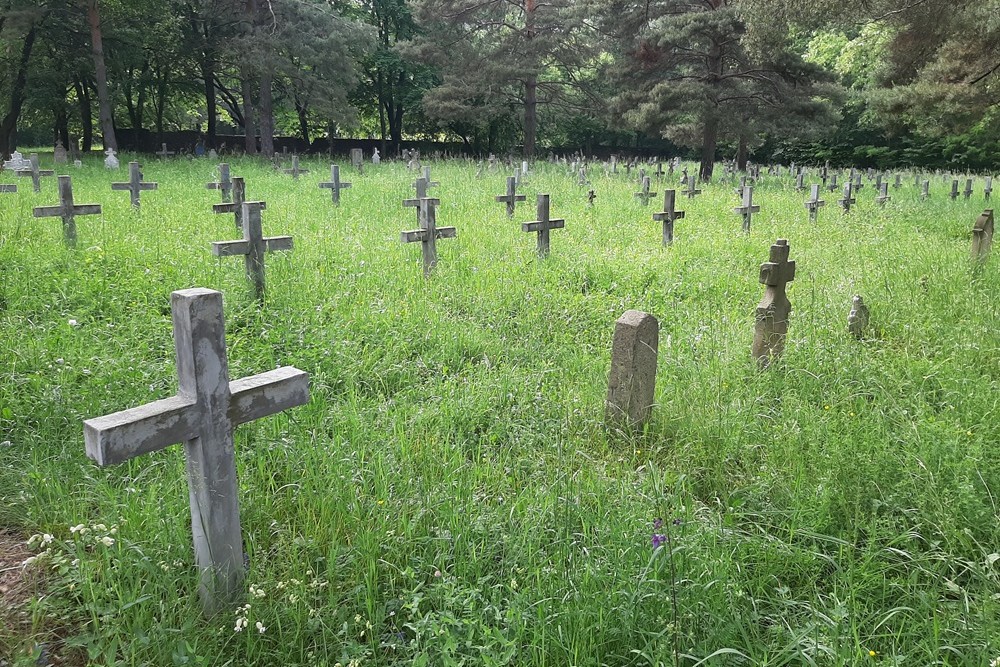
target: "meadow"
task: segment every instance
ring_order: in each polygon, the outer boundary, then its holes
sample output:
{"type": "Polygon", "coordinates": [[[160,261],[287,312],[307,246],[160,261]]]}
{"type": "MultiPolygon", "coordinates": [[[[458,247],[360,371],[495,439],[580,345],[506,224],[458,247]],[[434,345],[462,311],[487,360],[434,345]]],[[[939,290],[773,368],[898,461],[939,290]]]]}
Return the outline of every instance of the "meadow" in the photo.
{"type": "Polygon", "coordinates": [[[31,207],[57,203],[54,178],[35,195],[27,178],[0,202],[0,523],[32,545],[30,624],[0,626],[0,664],[33,665],[43,654],[81,665],[485,666],[906,665],[987,665],[1000,654],[1000,448],[1000,262],[970,265],[970,228],[984,207],[981,180],[972,199],[948,200],[949,183],[934,177],[927,202],[908,176],[883,209],[868,183],[848,216],[840,213],[832,193],[813,225],[791,178],[765,177],[753,192],[761,210],[744,236],[733,182],[719,179],[693,201],[679,196],[674,244],[662,247],[658,196],[645,207],[632,198],[638,180],[591,169],[595,206],[561,165],[537,164],[512,221],[493,197],[504,193],[506,170],[476,176],[475,164],[431,162],[438,226],[457,226],[458,238],[440,240],[435,274],[423,279],[418,245],[401,245],[399,231],[417,228],[415,209],[401,207],[417,175],[398,162],[341,171],[353,185],[331,206],[328,160],[302,160],[311,172],[296,181],[261,162],[233,159],[233,175],[246,177],[248,198],[265,200],[264,235],[293,235],[294,250],[267,255],[267,299],[254,300],[240,258],[213,258],[210,242],[239,238],[231,215],[212,215],[214,162],[142,157],[145,179],[159,183],[137,214],[108,183],[127,179],[125,154],[119,172],[107,172],[96,157],[71,173],[76,203],[103,203],[103,215],[77,218],[78,248],[65,248],[58,218],[32,219],[31,207]],[[177,446],[108,469],[85,457],[81,421],[170,396],[177,392],[169,293],[193,286],[223,291],[231,378],[290,364],[311,373],[310,404],[239,428],[235,432],[248,586],[246,606],[203,620],[198,602],[183,450],[177,446]],[[614,321],[632,307],[652,313],[661,322],[655,409],[645,432],[630,435],[604,427],[604,402],[614,321]],[[760,267],[776,238],[787,238],[798,270],[787,291],[793,306],[785,355],[763,373],[749,357],[760,267]],[[566,219],[544,261],[519,223],[534,220],[536,192],[551,193],[552,217],[566,219]],[[861,342],[845,332],[852,295],[861,293],[871,310],[872,328],[861,342]]]}

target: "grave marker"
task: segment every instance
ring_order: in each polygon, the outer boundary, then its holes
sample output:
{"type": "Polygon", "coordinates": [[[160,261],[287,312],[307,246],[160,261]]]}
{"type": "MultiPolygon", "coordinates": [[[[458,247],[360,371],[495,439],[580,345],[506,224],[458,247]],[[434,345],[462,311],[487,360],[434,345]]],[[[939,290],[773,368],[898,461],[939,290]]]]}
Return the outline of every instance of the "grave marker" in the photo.
{"type": "Polygon", "coordinates": [[[539,257],[545,258],[549,253],[550,247],[550,230],[564,228],[565,224],[565,219],[550,219],[550,194],[537,194],[536,210],[537,220],[535,221],[522,223],[522,231],[526,233],[537,232],[537,250],[539,257]]]}
{"type": "Polygon", "coordinates": [[[743,191],[742,206],[734,208],[733,211],[741,215],[743,219],[743,231],[748,234],[750,233],[752,215],[760,211],[760,207],[753,205],[752,201],[753,193],[753,187],[747,185],[743,191]]]}
{"type": "Polygon", "coordinates": [[[796,192],[800,192],[805,189],[804,180],[804,174],[801,172],[799,172],[796,177],[796,181],[795,190],[796,192]]]}
{"type": "Polygon", "coordinates": [[[952,184],[951,192],[950,193],[950,197],[952,200],[956,200],[958,196],[959,192],[959,183],[957,179],[953,179],[952,184]]]}
{"type": "Polygon", "coordinates": [[[888,182],[883,182],[879,184],[879,191],[876,200],[879,206],[884,206],[891,198],[888,194],[888,182]]]}
{"type": "Polygon", "coordinates": [[[833,173],[831,177],[829,185],[827,186],[827,190],[832,193],[838,190],[838,178],[837,173],[833,173]]]}
{"type": "Polygon", "coordinates": [[[102,213],[102,208],[100,204],[94,204],[74,205],[71,181],[70,176],[58,176],[58,185],[60,204],[56,206],[50,206],[34,207],[33,212],[34,218],[51,217],[61,217],[63,222],[64,242],[71,247],[75,247],[77,238],[75,220],[75,215],[98,215],[102,213]]]}
{"type": "Polygon", "coordinates": [[[196,564],[201,571],[199,590],[203,611],[207,617],[241,599],[244,568],[233,435],[235,427],[309,402],[309,377],[304,371],[288,366],[231,382],[226,351],[222,292],[197,288],[172,292],[171,301],[179,390],[176,396],[83,422],[87,456],[103,467],[116,464],[180,443],[184,443],[196,564]]]}
{"type": "Polygon", "coordinates": [[[921,200],[927,200],[930,196],[929,190],[929,186],[930,180],[924,180],[923,182],[922,189],[920,197],[921,200]]]}
{"type": "Polygon", "coordinates": [[[357,170],[359,174],[363,173],[363,166],[364,162],[363,153],[363,149],[359,148],[352,148],[350,152],[351,163],[357,170]]]}
{"type": "Polygon", "coordinates": [[[605,413],[609,424],[638,430],[649,420],[654,403],[659,331],[658,322],[651,314],[636,310],[628,310],[616,322],[613,340],[605,413]]]}
{"type": "MultiPolygon", "coordinates": [[[[232,177],[232,190],[233,200],[231,203],[217,204],[213,205],[213,212],[217,214],[229,213],[233,213],[236,226],[239,229],[243,229],[243,205],[246,201],[245,194],[245,182],[243,177],[232,177]]],[[[261,208],[266,209],[266,202],[258,202],[261,208]]]]}
{"type": "Polygon", "coordinates": [[[984,197],[986,201],[989,201],[991,195],[992,189],[992,177],[988,175],[985,179],[984,188],[984,197]]]}
{"type": "Polygon", "coordinates": [[[430,171],[430,166],[423,166],[423,178],[426,182],[426,188],[438,187],[441,183],[431,180],[430,171]]]}
{"type": "Polygon", "coordinates": [[[294,180],[297,180],[300,174],[309,173],[309,169],[301,169],[299,165],[299,157],[297,154],[292,156],[292,165],[291,169],[282,169],[283,173],[291,175],[294,180]]]}
{"type": "Polygon", "coordinates": [[[39,161],[39,157],[37,153],[31,153],[29,157],[29,165],[27,169],[20,169],[15,172],[19,176],[31,176],[34,192],[39,193],[41,190],[40,185],[41,177],[48,176],[52,176],[56,173],[52,170],[44,170],[40,169],[39,161]]]}
{"type": "Polygon", "coordinates": [[[405,231],[401,233],[401,243],[421,242],[423,265],[424,278],[429,277],[437,262],[436,245],[436,240],[440,238],[455,238],[457,234],[455,227],[436,228],[436,208],[440,203],[440,199],[423,198],[419,200],[418,212],[420,223],[420,230],[405,231]]]}
{"type": "Polygon", "coordinates": [[[900,189],[901,187],[901,176],[897,173],[894,178],[894,183],[893,188],[896,189],[900,189]]]}
{"type": "Polygon", "coordinates": [[[143,176],[138,162],[133,161],[129,163],[129,182],[125,183],[112,183],[110,188],[114,191],[130,191],[131,204],[136,210],[140,210],[140,195],[141,191],[157,190],[158,184],[154,182],[143,182],[143,176]]]}
{"type": "MultiPolygon", "coordinates": [[[[104,162],[106,169],[115,170],[119,168],[120,164],[118,159],[115,154],[115,150],[112,148],[108,148],[105,152],[106,156],[104,162]]],[[[82,164],[78,159],[73,164],[79,168],[82,164]]]]}
{"type": "Polygon", "coordinates": [[[795,276],[795,262],[788,260],[790,250],[786,239],[778,239],[770,249],[769,261],[762,264],[760,271],[760,282],[766,286],[765,293],[757,307],[754,338],[752,348],[752,354],[762,368],[766,368],[774,358],[780,356],[783,351],[787,332],[788,320],[792,307],[785,290],[787,283],[793,281],[795,276]]]}
{"type": "Polygon", "coordinates": [[[261,211],[265,208],[264,202],[243,202],[242,210],[243,240],[212,242],[212,253],[217,257],[244,256],[246,275],[253,285],[256,297],[262,300],[265,290],[265,253],[293,249],[292,236],[264,237],[262,231],[261,211]]]}
{"type": "Polygon", "coordinates": [[[66,148],[63,145],[61,139],[58,139],[54,148],[53,159],[55,164],[66,164],[68,161],[68,156],[66,148]]]}
{"type": "Polygon", "coordinates": [[[332,201],[334,205],[339,205],[340,201],[340,190],[350,188],[352,184],[349,182],[341,182],[340,178],[339,165],[331,165],[331,181],[319,183],[317,187],[324,189],[331,189],[332,197],[332,201]]]}
{"type": "Polygon", "coordinates": [[[161,143],[161,150],[155,153],[162,159],[164,159],[167,157],[175,155],[175,151],[167,151],[167,143],[161,143]]]}
{"type": "Polygon", "coordinates": [[[634,198],[639,199],[642,201],[643,206],[646,206],[651,198],[655,197],[657,193],[650,191],[650,178],[645,176],[642,179],[642,183],[640,192],[634,193],[634,198]]]}
{"type": "Polygon", "coordinates": [[[664,191],[664,203],[662,212],[653,214],[653,221],[662,221],[663,237],[663,245],[669,245],[673,242],[674,222],[685,217],[685,212],[675,210],[676,204],[676,193],[673,189],[664,191]]]}
{"type": "Polygon", "coordinates": [[[852,299],[852,307],[848,316],[847,330],[858,340],[863,338],[865,330],[868,326],[870,318],[868,309],[860,295],[855,295],[852,299]]]}
{"type": "Polygon", "coordinates": [[[517,195],[515,177],[513,176],[507,178],[507,190],[506,195],[494,196],[497,203],[506,203],[507,213],[508,217],[513,217],[515,210],[515,203],[521,201],[525,201],[525,195],[517,195]]]}
{"type": "Polygon", "coordinates": [[[695,187],[696,183],[696,176],[692,175],[687,179],[688,181],[687,185],[688,189],[682,192],[690,199],[693,199],[694,197],[702,192],[702,190],[695,187]]]}
{"type": "Polygon", "coordinates": [[[970,178],[966,180],[966,184],[965,189],[963,193],[965,199],[970,199],[973,193],[973,179],[970,178]]]}
{"type": "Polygon", "coordinates": [[[812,184],[811,189],[810,198],[804,203],[809,213],[810,222],[816,222],[819,208],[825,206],[826,201],[819,199],[819,194],[820,184],[812,184]]]}
{"type": "MultiPolygon", "coordinates": [[[[403,207],[412,207],[416,209],[416,214],[419,225],[421,220],[420,213],[420,202],[427,197],[427,191],[428,187],[426,178],[420,177],[411,186],[415,188],[416,195],[415,198],[403,200],[403,207]]],[[[440,200],[432,200],[436,201],[440,200]]]]}
{"type": "Polygon", "coordinates": [[[231,201],[233,186],[230,174],[230,165],[227,163],[221,163],[219,166],[220,177],[218,182],[211,182],[206,184],[206,189],[220,190],[223,203],[231,201]]]}
{"type": "Polygon", "coordinates": [[[843,197],[838,202],[842,208],[844,214],[849,213],[851,206],[857,202],[853,192],[853,183],[849,181],[844,188],[843,197]]]}
{"type": "Polygon", "coordinates": [[[992,209],[987,209],[979,216],[974,225],[972,232],[972,250],[971,252],[973,261],[980,264],[985,263],[988,258],[990,252],[994,230],[994,215],[992,209]]]}

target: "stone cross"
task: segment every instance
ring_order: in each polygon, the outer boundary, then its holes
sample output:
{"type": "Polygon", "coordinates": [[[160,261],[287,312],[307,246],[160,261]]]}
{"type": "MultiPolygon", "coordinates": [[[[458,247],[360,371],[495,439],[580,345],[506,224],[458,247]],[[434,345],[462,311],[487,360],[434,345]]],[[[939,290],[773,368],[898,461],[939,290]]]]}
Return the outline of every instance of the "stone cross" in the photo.
{"type": "MultiPolygon", "coordinates": [[[[875,185],[877,190],[880,190],[883,182],[883,178],[881,173],[878,173],[875,178],[875,185]]],[[[869,175],[869,180],[871,177],[871,175],[869,175]]]]}
{"type": "Polygon", "coordinates": [[[966,200],[972,197],[973,191],[973,179],[970,178],[966,180],[966,184],[965,189],[963,193],[966,200]]]}
{"type": "MultiPolygon", "coordinates": [[[[419,225],[421,221],[420,208],[420,202],[427,197],[427,191],[428,187],[426,178],[420,177],[411,186],[415,188],[416,195],[415,198],[403,200],[403,207],[415,207],[418,223],[419,225]]],[[[432,202],[440,202],[436,199],[432,202]]],[[[437,203],[431,204],[436,207],[437,203]]]]}
{"type": "Polygon", "coordinates": [[[799,172],[796,177],[796,183],[795,188],[796,192],[800,192],[805,189],[804,180],[804,174],[801,172],[799,172]]]}
{"type": "Polygon", "coordinates": [[[17,193],[17,184],[0,184],[0,193],[17,193]]]}
{"type": "Polygon", "coordinates": [[[956,200],[958,196],[959,192],[959,183],[957,179],[953,179],[952,183],[952,187],[950,197],[952,200],[956,200]]]}
{"type": "Polygon", "coordinates": [[[819,199],[819,194],[820,184],[812,184],[811,189],[810,198],[804,203],[809,213],[810,222],[816,222],[819,208],[825,206],[826,201],[819,199]]]}
{"type": "Polygon", "coordinates": [[[292,155],[292,169],[284,169],[283,173],[292,175],[293,179],[297,180],[300,174],[309,173],[309,169],[301,169],[299,165],[299,155],[292,155]]]}
{"type": "Polygon", "coordinates": [[[581,167],[578,171],[578,178],[577,185],[581,186],[585,186],[589,185],[589,181],[588,181],[585,168],[581,167]]]}
{"type": "MultiPolygon", "coordinates": [[[[245,194],[245,182],[243,177],[232,177],[232,190],[233,200],[231,203],[217,204],[213,205],[213,212],[217,214],[228,213],[233,213],[236,226],[239,230],[243,228],[243,205],[246,201],[245,194]]],[[[266,209],[266,202],[258,202],[261,208],[266,209]]]]}
{"type": "Polygon", "coordinates": [[[888,182],[881,182],[879,185],[879,190],[878,195],[876,198],[877,203],[882,206],[892,198],[888,194],[888,182]]]}
{"type": "Polygon", "coordinates": [[[522,233],[537,232],[537,252],[539,257],[545,257],[549,254],[550,246],[550,230],[564,228],[565,224],[565,219],[550,219],[550,194],[538,194],[536,208],[537,221],[522,223],[522,233]]]}
{"type": "Polygon", "coordinates": [[[646,206],[651,198],[655,197],[657,193],[650,191],[650,178],[645,176],[642,179],[642,184],[640,192],[634,193],[634,198],[641,199],[643,206],[646,206]]]}
{"type": "Polygon", "coordinates": [[[762,368],[767,367],[773,358],[779,357],[784,348],[789,316],[792,309],[791,304],[785,292],[786,284],[794,280],[795,274],[795,261],[789,261],[789,247],[786,239],[778,239],[770,249],[769,261],[762,264],[760,271],[760,282],[766,286],[765,293],[756,310],[755,332],[752,349],[752,354],[762,368]]]}
{"type": "Polygon", "coordinates": [[[243,202],[242,209],[243,240],[236,241],[212,242],[213,256],[222,257],[243,255],[245,262],[246,275],[253,285],[256,297],[262,300],[265,290],[265,253],[293,249],[292,236],[264,237],[262,231],[261,211],[265,209],[264,202],[243,202]]]}
{"type": "Polygon", "coordinates": [[[897,173],[894,178],[894,184],[892,188],[897,189],[901,188],[901,176],[897,173]]]}
{"type": "Polygon", "coordinates": [[[920,184],[920,177],[919,173],[914,173],[914,187],[918,187],[920,184]]]}
{"type": "Polygon", "coordinates": [[[987,209],[979,216],[974,225],[972,232],[972,258],[975,263],[984,263],[987,259],[990,252],[994,230],[994,215],[992,209],[987,209]]]}
{"type": "Polygon", "coordinates": [[[692,175],[687,179],[687,185],[688,189],[682,192],[690,199],[693,199],[694,197],[702,192],[702,190],[695,187],[696,183],[696,176],[692,175]]]}
{"type": "Polygon", "coordinates": [[[220,177],[218,182],[206,183],[206,189],[220,190],[223,203],[231,201],[233,186],[230,174],[230,165],[227,163],[221,163],[219,166],[220,177]]]}
{"type": "Polygon", "coordinates": [[[825,188],[827,182],[829,169],[829,164],[827,163],[821,168],[820,172],[820,176],[822,184],[825,188]]]}
{"type": "Polygon", "coordinates": [[[988,176],[985,178],[984,189],[984,196],[986,201],[989,201],[991,195],[992,189],[992,176],[988,176]]]}
{"type": "Polygon", "coordinates": [[[41,177],[46,176],[52,176],[56,173],[52,170],[41,170],[39,164],[39,157],[37,153],[30,153],[29,160],[30,167],[27,169],[16,170],[17,176],[29,176],[32,178],[33,190],[37,193],[41,191],[40,184],[41,177]]]}
{"type": "Polygon", "coordinates": [[[855,204],[857,200],[854,195],[853,190],[854,184],[849,181],[844,187],[843,196],[838,202],[842,208],[845,214],[849,212],[851,205],[855,204]]]}
{"type": "Polygon", "coordinates": [[[864,187],[864,185],[861,174],[859,172],[855,178],[853,184],[853,191],[857,193],[861,191],[864,187]]]}
{"type": "Polygon", "coordinates": [[[743,175],[740,179],[739,186],[733,190],[734,192],[740,200],[742,200],[743,192],[744,188],[747,187],[747,177],[743,175]]]}
{"type": "Polygon", "coordinates": [[[165,158],[169,156],[175,155],[175,151],[167,151],[167,143],[161,143],[161,150],[156,153],[161,158],[165,158]]]}
{"type": "Polygon", "coordinates": [[[663,211],[659,213],[654,213],[652,217],[654,221],[661,221],[663,232],[663,245],[669,245],[673,242],[674,222],[685,217],[685,212],[675,210],[676,204],[676,191],[671,189],[664,192],[664,200],[663,211]]]}
{"type": "Polygon", "coordinates": [[[340,190],[350,188],[352,184],[349,182],[341,182],[340,178],[339,165],[331,165],[331,181],[319,183],[318,188],[331,189],[332,197],[332,201],[334,205],[339,205],[340,201],[340,190]]]}
{"type": "Polygon", "coordinates": [[[499,203],[506,203],[507,213],[508,217],[513,217],[515,210],[515,203],[521,201],[525,201],[525,195],[516,195],[516,178],[513,176],[507,178],[507,190],[506,195],[496,196],[495,201],[499,203]]]}
{"type": "Polygon", "coordinates": [[[847,328],[849,332],[857,339],[862,339],[870,320],[869,311],[860,295],[855,295],[852,299],[852,307],[849,313],[847,328]]]}
{"type": "Polygon", "coordinates": [[[77,238],[75,220],[75,215],[98,215],[102,213],[102,208],[100,204],[74,205],[71,181],[70,176],[58,176],[58,185],[60,204],[56,206],[50,206],[34,207],[33,212],[34,218],[51,217],[61,217],[63,222],[64,242],[71,247],[75,247],[77,238]]]}
{"type": "Polygon", "coordinates": [[[363,149],[359,148],[352,148],[350,152],[350,156],[352,164],[357,170],[361,173],[363,169],[363,149]]]}
{"type": "Polygon", "coordinates": [[[434,181],[432,181],[430,173],[430,166],[424,166],[422,171],[423,175],[423,178],[426,182],[426,188],[438,187],[441,183],[434,181]]]}
{"type": "Polygon", "coordinates": [[[437,262],[436,245],[436,240],[440,238],[455,238],[457,234],[455,227],[449,227],[437,228],[436,223],[436,207],[440,204],[440,200],[426,197],[419,200],[418,212],[420,223],[420,230],[405,231],[401,233],[401,243],[420,242],[422,247],[423,273],[428,278],[437,262]]]}
{"type": "Polygon", "coordinates": [[[655,380],[657,365],[659,327],[656,318],[647,313],[636,310],[628,310],[617,320],[613,338],[611,360],[605,409],[606,420],[610,425],[632,429],[640,429],[649,419],[655,399],[655,380]]]}
{"type": "Polygon", "coordinates": [[[752,201],[753,193],[753,187],[747,185],[743,191],[742,206],[733,209],[734,212],[742,215],[743,219],[743,231],[748,234],[750,233],[752,215],[760,211],[760,207],[753,205],[752,201]]]}
{"type": "Polygon", "coordinates": [[[594,190],[592,189],[588,191],[587,198],[587,203],[588,207],[593,207],[597,196],[594,190]]]}
{"type": "Polygon", "coordinates": [[[158,184],[154,182],[143,182],[143,176],[138,162],[133,161],[129,163],[129,182],[125,183],[112,183],[111,188],[115,191],[130,191],[131,204],[136,210],[140,210],[140,191],[157,190],[158,184]]]}
{"type": "Polygon", "coordinates": [[[922,186],[922,190],[920,196],[921,200],[927,200],[930,196],[929,189],[929,185],[930,181],[928,180],[924,180],[922,186]]]}
{"type": "Polygon", "coordinates": [[[234,427],[305,404],[309,399],[309,375],[291,365],[234,381],[229,379],[222,292],[198,288],[172,292],[171,301],[179,389],[176,396],[83,422],[86,455],[102,467],[116,464],[177,444],[184,443],[195,557],[201,572],[199,590],[204,615],[211,616],[223,608],[237,603],[243,595],[244,558],[239,511],[239,489],[236,472],[233,436],[234,427]]]}
{"type": "Polygon", "coordinates": [[[831,174],[830,182],[827,186],[827,190],[831,193],[837,191],[838,187],[838,178],[837,173],[831,174]]]}

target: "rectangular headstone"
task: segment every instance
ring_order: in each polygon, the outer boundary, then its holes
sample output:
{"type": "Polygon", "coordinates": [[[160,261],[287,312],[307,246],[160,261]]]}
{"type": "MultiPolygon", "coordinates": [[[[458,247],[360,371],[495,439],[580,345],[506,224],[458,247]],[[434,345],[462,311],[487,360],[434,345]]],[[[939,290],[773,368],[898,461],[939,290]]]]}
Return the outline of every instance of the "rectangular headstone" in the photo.
{"type": "Polygon", "coordinates": [[[649,420],[654,402],[657,363],[659,326],[656,318],[649,314],[638,310],[628,310],[616,322],[612,346],[612,351],[605,411],[607,421],[612,425],[634,429],[640,428],[649,420]]]}

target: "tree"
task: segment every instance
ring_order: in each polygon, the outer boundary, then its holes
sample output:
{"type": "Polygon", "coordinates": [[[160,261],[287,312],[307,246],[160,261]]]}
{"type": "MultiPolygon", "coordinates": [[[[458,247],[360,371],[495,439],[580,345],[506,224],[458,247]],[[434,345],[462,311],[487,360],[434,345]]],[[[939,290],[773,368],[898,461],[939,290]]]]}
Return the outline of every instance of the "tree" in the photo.
{"type": "Polygon", "coordinates": [[[107,81],[107,72],[104,55],[102,29],[98,4],[98,0],[87,0],[87,15],[91,38],[91,46],[94,63],[99,106],[99,117],[104,147],[117,150],[118,146],[114,128],[113,108],[107,81]]]}

